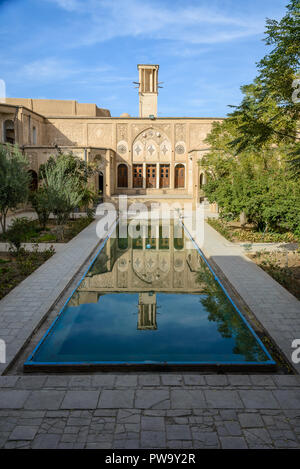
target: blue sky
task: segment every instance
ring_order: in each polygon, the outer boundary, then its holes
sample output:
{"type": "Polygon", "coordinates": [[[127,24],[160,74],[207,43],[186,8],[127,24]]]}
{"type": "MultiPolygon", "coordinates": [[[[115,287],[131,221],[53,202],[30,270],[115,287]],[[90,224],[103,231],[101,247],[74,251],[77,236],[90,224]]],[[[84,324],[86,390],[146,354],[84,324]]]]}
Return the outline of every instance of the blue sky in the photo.
{"type": "Polygon", "coordinates": [[[18,97],[75,99],[81,102],[95,102],[98,106],[110,109],[112,117],[128,111],[132,116],[138,116],[138,97],[132,81],[138,80],[137,63],[152,63],[160,65],[159,80],[164,82],[158,97],[158,116],[176,116],[223,117],[229,111],[228,104],[239,104],[241,96],[240,86],[252,81],[256,74],[256,63],[268,50],[263,41],[266,17],[280,19],[285,13],[286,0],[0,0],[0,78],[5,80],[7,97],[18,97]]]}

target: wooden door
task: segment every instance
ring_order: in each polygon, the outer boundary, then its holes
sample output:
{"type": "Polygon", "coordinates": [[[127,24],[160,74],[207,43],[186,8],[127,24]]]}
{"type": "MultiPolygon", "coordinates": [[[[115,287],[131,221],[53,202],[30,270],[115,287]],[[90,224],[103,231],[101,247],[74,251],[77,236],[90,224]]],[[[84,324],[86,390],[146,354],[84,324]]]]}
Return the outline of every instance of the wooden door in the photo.
{"type": "Polygon", "coordinates": [[[143,165],[141,164],[134,164],[133,167],[133,187],[136,188],[142,188],[143,186],[143,165]]]}
{"type": "Polygon", "coordinates": [[[164,165],[160,165],[160,188],[170,187],[169,186],[169,175],[170,169],[169,165],[165,164],[167,165],[162,164],[164,165]]]}
{"type": "Polygon", "coordinates": [[[127,166],[124,164],[120,164],[118,167],[118,187],[122,188],[124,187],[128,187],[128,173],[127,166]]]}
{"type": "Polygon", "coordinates": [[[180,164],[175,167],[175,188],[184,188],[185,186],[185,169],[184,165],[180,164]]]}
{"type": "Polygon", "coordinates": [[[156,165],[154,164],[148,164],[146,168],[146,187],[149,188],[156,188],[156,165]]]}

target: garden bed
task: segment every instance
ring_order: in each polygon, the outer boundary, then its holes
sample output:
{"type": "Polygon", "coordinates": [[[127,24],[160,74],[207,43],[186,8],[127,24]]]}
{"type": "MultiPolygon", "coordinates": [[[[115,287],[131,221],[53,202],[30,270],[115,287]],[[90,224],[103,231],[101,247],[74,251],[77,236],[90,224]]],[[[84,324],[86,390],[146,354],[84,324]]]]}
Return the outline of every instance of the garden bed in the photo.
{"type": "Polygon", "coordinates": [[[208,218],[207,220],[208,224],[212,226],[217,231],[229,241],[234,242],[261,243],[283,243],[298,242],[297,237],[293,233],[289,232],[281,232],[283,233],[275,232],[261,232],[255,231],[253,225],[247,225],[241,226],[240,222],[228,222],[218,219],[208,218]]]}
{"type": "Polygon", "coordinates": [[[270,275],[273,278],[291,293],[300,301],[300,251],[293,251],[291,252],[278,250],[274,252],[261,251],[253,253],[248,253],[247,256],[270,275]]]}
{"type": "Polygon", "coordinates": [[[17,253],[0,252],[0,300],[21,282],[39,267],[55,253],[53,247],[40,253],[38,250],[38,245],[34,250],[29,252],[22,249],[17,253]]]}
{"type": "MultiPolygon", "coordinates": [[[[70,219],[64,227],[63,235],[60,227],[58,227],[54,219],[49,220],[45,229],[42,229],[39,224],[38,220],[27,220],[22,228],[22,234],[19,239],[21,243],[66,243],[76,236],[94,220],[92,217],[79,217],[81,218],[70,219]]],[[[7,231],[8,239],[2,232],[0,235],[0,242],[9,242],[9,227],[7,231]]]]}

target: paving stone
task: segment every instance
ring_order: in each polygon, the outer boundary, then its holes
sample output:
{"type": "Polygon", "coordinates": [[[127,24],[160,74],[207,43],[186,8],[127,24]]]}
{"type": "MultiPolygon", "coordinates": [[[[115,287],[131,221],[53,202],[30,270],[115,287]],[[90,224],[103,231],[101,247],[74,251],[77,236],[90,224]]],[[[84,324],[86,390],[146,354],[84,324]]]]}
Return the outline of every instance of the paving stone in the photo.
{"type": "Polygon", "coordinates": [[[196,431],[193,430],[194,447],[197,448],[214,448],[219,447],[219,439],[217,433],[211,429],[206,430],[208,431],[203,431],[203,429],[196,429],[196,431]]]}
{"type": "Polygon", "coordinates": [[[135,375],[120,375],[116,377],[116,387],[123,386],[129,387],[133,386],[137,386],[137,376],[135,375]]]}
{"type": "Polygon", "coordinates": [[[19,378],[18,376],[0,376],[0,389],[3,388],[10,387],[15,387],[17,382],[19,378]]]}
{"type": "Polygon", "coordinates": [[[202,408],[206,408],[206,404],[204,398],[203,392],[201,390],[197,390],[183,389],[185,390],[177,389],[171,389],[171,405],[173,409],[181,409],[202,408]]]}
{"type": "Polygon", "coordinates": [[[99,391],[72,390],[71,390],[66,393],[63,401],[61,405],[61,409],[96,409],[99,397],[99,391]]]}
{"type": "Polygon", "coordinates": [[[224,424],[230,436],[238,436],[242,435],[242,432],[240,426],[238,422],[226,421],[225,420],[224,424]]]}
{"type": "Polygon", "coordinates": [[[274,381],[278,387],[285,387],[289,386],[300,387],[300,376],[294,375],[275,375],[273,378],[274,381]]]}
{"type": "Polygon", "coordinates": [[[123,408],[127,408],[129,409],[133,407],[134,395],[134,390],[129,389],[119,390],[105,390],[101,391],[100,398],[98,405],[99,408],[110,408],[114,409],[123,408]]]}
{"type": "MultiPolygon", "coordinates": [[[[140,444],[139,439],[135,439],[119,440],[116,439],[113,446],[114,449],[138,449],[140,448],[140,444]]],[[[104,448],[107,449],[107,447],[104,448]]]]}
{"type": "Polygon", "coordinates": [[[220,437],[220,438],[222,449],[247,449],[248,447],[246,442],[244,438],[240,437],[230,436],[226,437],[220,437]]]}
{"type": "Polygon", "coordinates": [[[271,448],[272,446],[272,442],[271,438],[269,434],[265,428],[253,428],[249,429],[244,429],[244,434],[248,444],[249,448],[271,448]]]}
{"type": "Polygon", "coordinates": [[[118,411],[117,420],[118,422],[123,423],[139,423],[140,421],[140,411],[135,409],[131,410],[125,410],[121,409],[118,411]]]}
{"type": "Polygon", "coordinates": [[[167,439],[172,440],[190,440],[191,438],[191,434],[190,427],[187,425],[166,425],[166,429],[167,439]]]}
{"type": "Polygon", "coordinates": [[[166,374],[162,374],[164,375],[161,375],[162,384],[168,386],[179,386],[182,384],[183,380],[182,376],[180,375],[166,374]]]}
{"type": "MultiPolygon", "coordinates": [[[[106,417],[104,418],[111,417],[115,417],[118,411],[117,409],[98,409],[93,411],[93,416],[98,417],[106,417]]],[[[133,410],[129,410],[129,412],[134,412],[135,414],[136,410],[131,409],[133,410]]]]}
{"type": "Polygon", "coordinates": [[[211,386],[225,386],[229,383],[228,382],[227,376],[223,375],[208,375],[205,377],[208,385],[211,386]]]}
{"type": "Polygon", "coordinates": [[[275,409],[280,408],[278,404],[271,392],[272,391],[266,390],[241,390],[240,393],[241,398],[246,408],[253,409],[253,408],[258,409],[275,409]]]}
{"type": "Polygon", "coordinates": [[[163,417],[147,416],[142,416],[141,419],[141,428],[142,430],[159,431],[164,431],[165,429],[165,424],[164,419],[163,417]]]}
{"type": "Polygon", "coordinates": [[[48,376],[47,379],[45,387],[67,387],[69,383],[70,379],[69,376],[59,375],[60,376],[52,375],[50,376],[48,376]]]}
{"type": "Polygon", "coordinates": [[[208,408],[232,408],[234,409],[239,408],[243,408],[242,402],[237,391],[227,390],[207,390],[203,393],[205,393],[205,397],[207,404],[208,408]]]}
{"type": "Polygon", "coordinates": [[[17,425],[14,429],[10,435],[9,439],[12,440],[33,440],[37,432],[38,428],[37,426],[31,427],[33,426],[21,426],[17,425]]]}
{"type": "Polygon", "coordinates": [[[235,410],[231,409],[221,409],[220,412],[220,417],[222,421],[231,420],[236,420],[237,418],[237,412],[235,410]]]}
{"type": "Polygon", "coordinates": [[[251,381],[249,376],[247,375],[229,375],[228,378],[231,385],[236,386],[247,386],[251,385],[251,381]]]}
{"type": "Polygon", "coordinates": [[[20,390],[0,390],[0,405],[2,409],[19,409],[23,407],[25,402],[28,397],[30,393],[30,391],[20,390]]]}
{"type": "Polygon", "coordinates": [[[109,387],[113,386],[115,381],[116,377],[115,375],[106,374],[102,374],[100,375],[96,375],[92,377],[92,386],[95,387],[100,387],[109,386],[109,387]]]}
{"type": "Polygon", "coordinates": [[[140,386],[159,386],[160,384],[160,375],[156,374],[152,374],[148,375],[149,374],[145,374],[143,375],[139,375],[138,380],[140,386]]]}
{"type": "Polygon", "coordinates": [[[238,415],[238,416],[240,423],[243,428],[260,427],[264,427],[264,423],[259,413],[242,413],[238,415]]]}
{"type": "Polygon", "coordinates": [[[299,409],[300,411],[300,390],[277,390],[273,391],[273,393],[280,405],[282,409],[299,409]]]}
{"type": "Polygon", "coordinates": [[[252,383],[256,386],[264,386],[262,387],[270,386],[274,386],[274,382],[271,376],[267,375],[252,375],[250,376],[252,383]]]}
{"type": "Polygon", "coordinates": [[[38,391],[36,390],[31,392],[24,406],[25,409],[39,409],[54,410],[59,409],[60,406],[65,394],[65,391],[47,390],[40,390],[38,391]]]}
{"type": "Polygon", "coordinates": [[[156,389],[152,390],[144,389],[142,390],[137,390],[136,393],[135,404],[135,408],[148,409],[170,409],[169,390],[156,389]]]}
{"type": "Polygon", "coordinates": [[[46,380],[46,376],[22,376],[18,381],[18,388],[25,389],[40,389],[44,384],[46,380]]]}
{"type": "Polygon", "coordinates": [[[143,430],[142,432],[141,430],[141,448],[149,448],[153,449],[162,448],[166,448],[166,437],[164,432],[158,431],[147,431],[143,430]]]}
{"type": "Polygon", "coordinates": [[[92,379],[91,376],[83,375],[85,376],[72,376],[70,379],[69,386],[74,388],[78,387],[83,388],[90,387],[92,379]]]}
{"type": "Polygon", "coordinates": [[[189,386],[195,386],[193,385],[200,386],[207,385],[205,379],[203,375],[183,375],[184,383],[189,386]]]}
{"type": "Polygon", "coordinates": [[[181,441],[177,440],[172,441],[168,440],[167,443],[167,448],[178,449],[190,449],[194,448],[193,441],[191,440],[185,440],[181,441]]]}

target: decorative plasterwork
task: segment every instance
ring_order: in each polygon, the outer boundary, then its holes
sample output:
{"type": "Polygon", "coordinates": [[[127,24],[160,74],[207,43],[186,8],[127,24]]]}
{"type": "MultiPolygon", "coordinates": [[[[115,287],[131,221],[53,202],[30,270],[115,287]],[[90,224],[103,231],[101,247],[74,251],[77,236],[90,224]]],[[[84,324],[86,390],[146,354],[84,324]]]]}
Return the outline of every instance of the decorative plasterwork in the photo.
{"type": "Polygon", "coordinates": [[[171,156],[171,143],[169,139],[165,133],[158,129],[149,127],[151,128],[144,129],[136,138],[133,143],[133,161],[149,161],[170,160],[171,156]]]}
{"type": "Polygon", "coordinates": [[[126,141],[122,140],[118,142],[117,147],[117,153],[121,156],[123,156],[127,154],[128,152],[128,145],[126,141]]]}
{"type": "Polygon", "coordinates": [[[128,141],[128,124],[118,124],[117,127],[117,141],[123,140],[128,141]]]}

